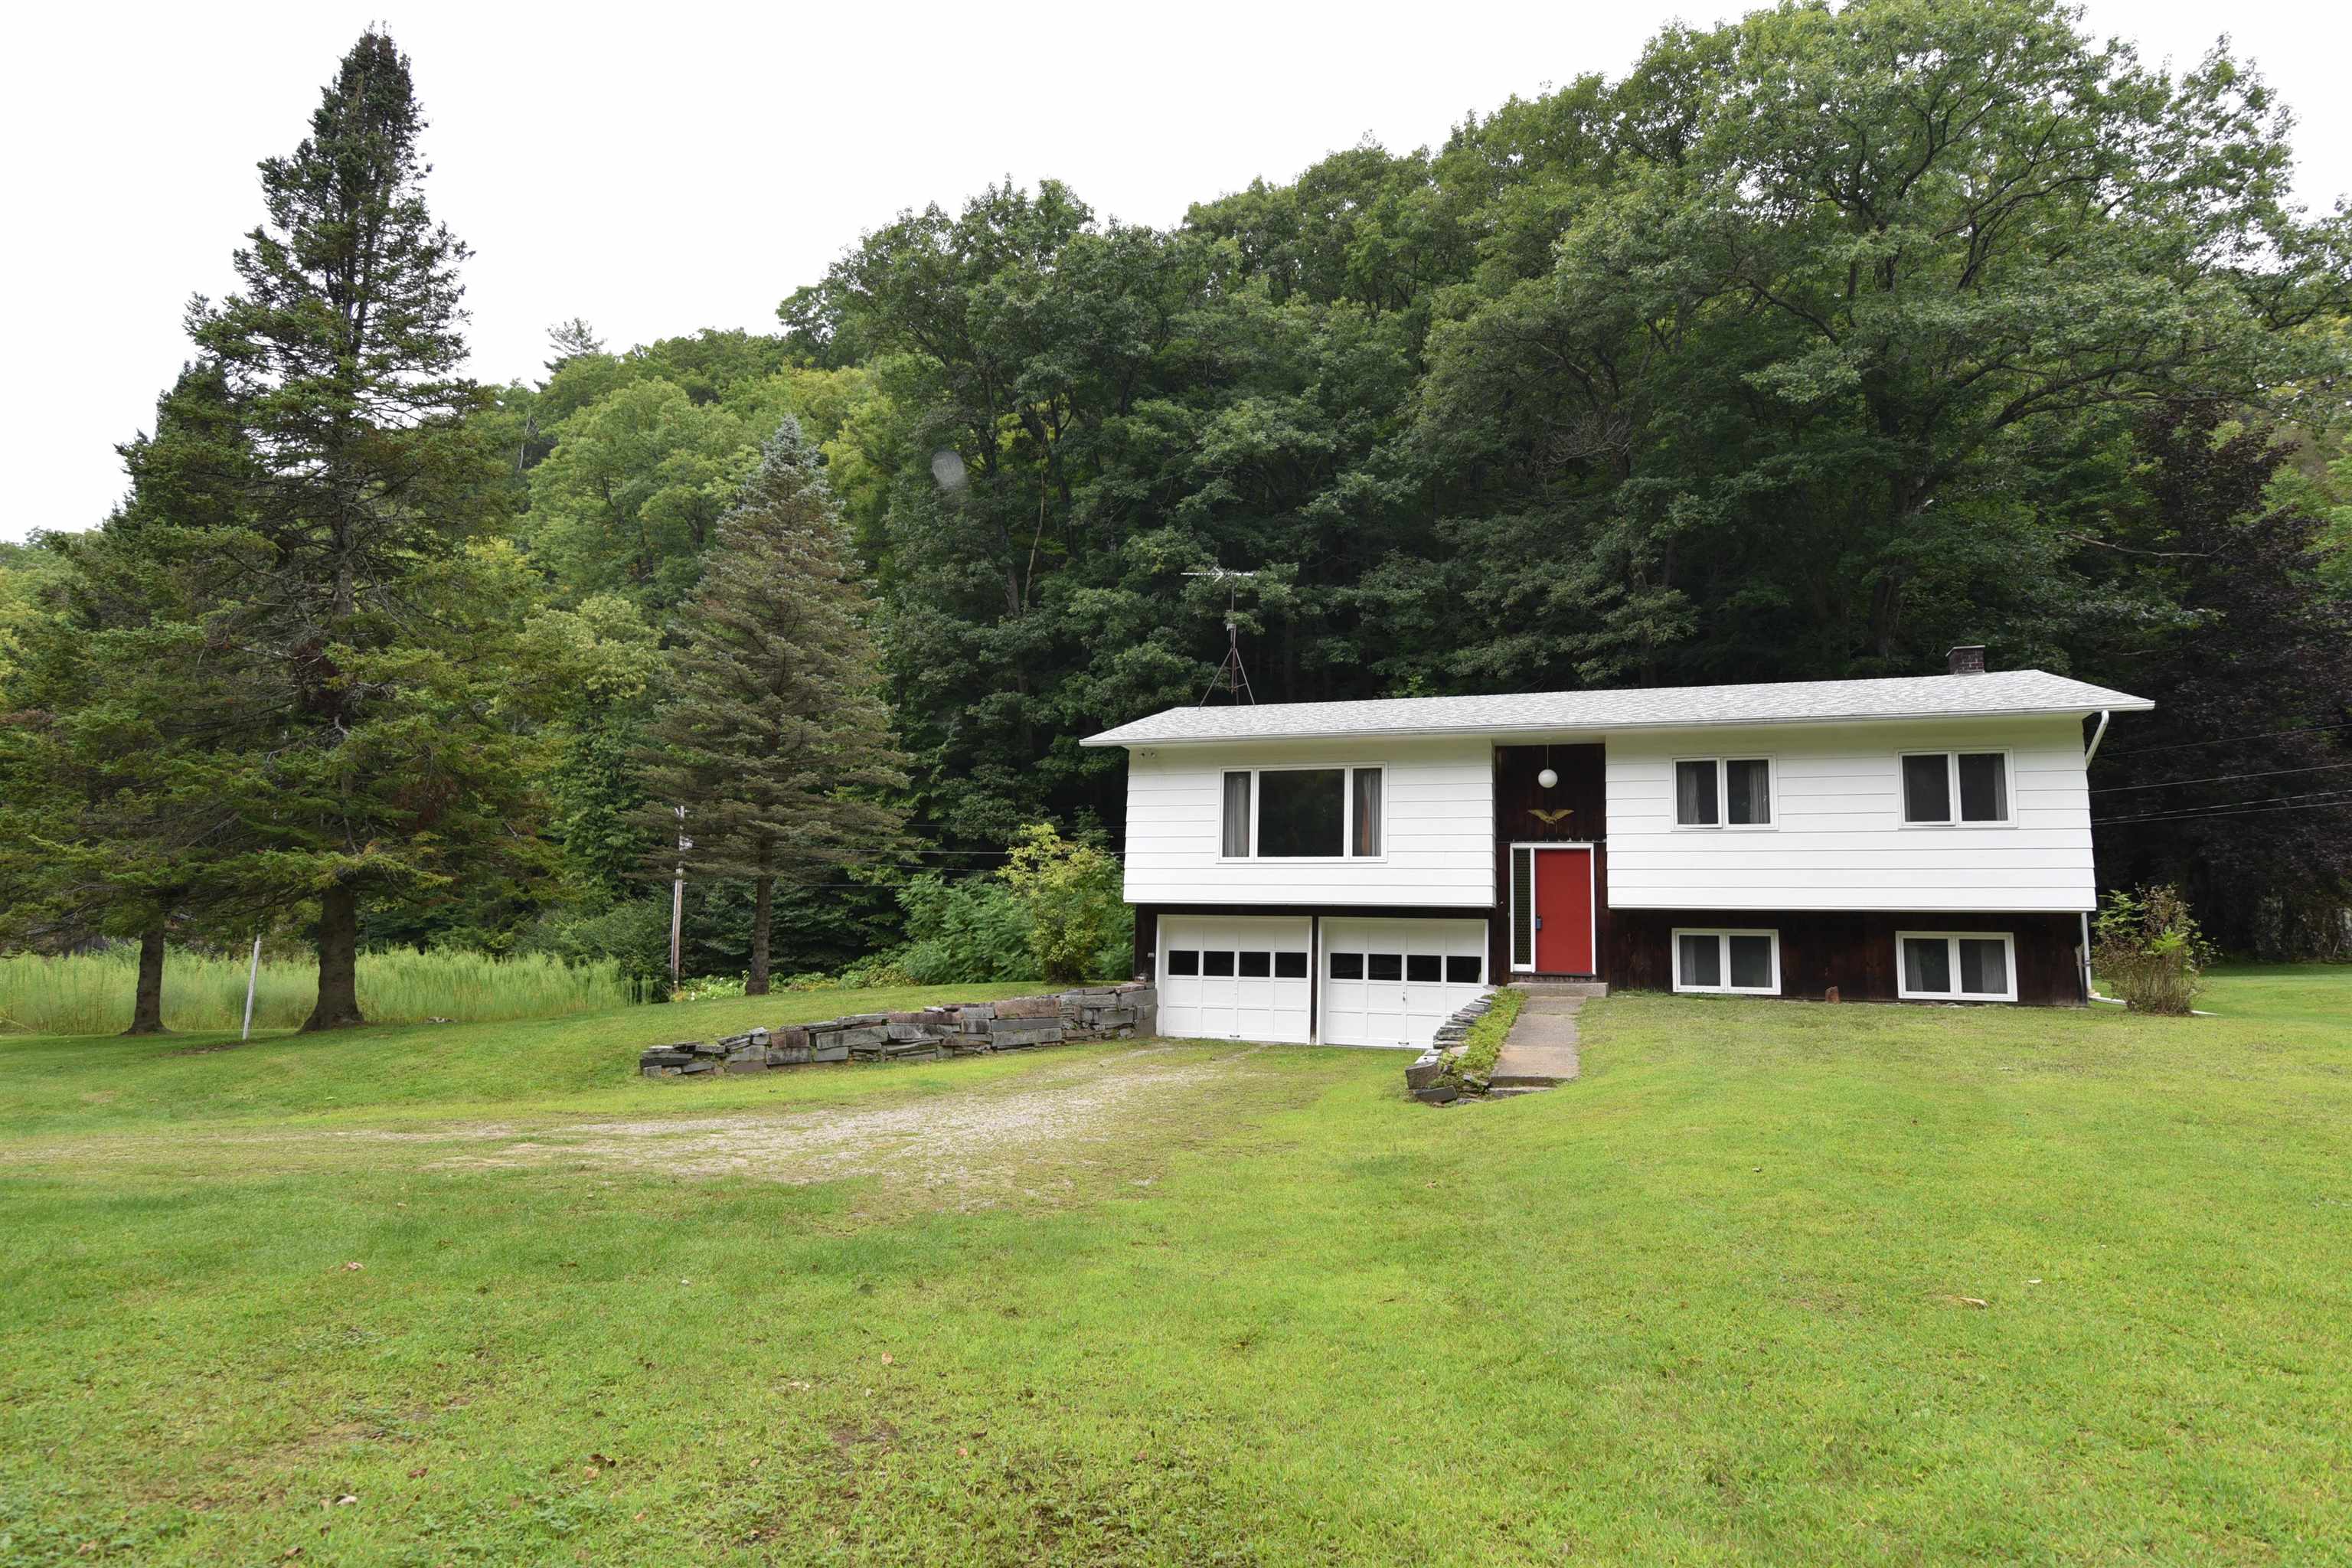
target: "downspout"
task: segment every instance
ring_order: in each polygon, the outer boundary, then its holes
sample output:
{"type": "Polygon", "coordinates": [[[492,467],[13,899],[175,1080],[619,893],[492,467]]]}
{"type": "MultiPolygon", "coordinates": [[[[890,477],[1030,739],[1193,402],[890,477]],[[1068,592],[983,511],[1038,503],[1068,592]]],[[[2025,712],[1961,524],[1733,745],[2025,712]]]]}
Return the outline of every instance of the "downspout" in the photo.
{"type": "MultiPolygon", "coordinates": [[[[2085,1005],[2097,999],[2091,964],[2091,931],[2088,911],[2080,916],[2081,985],[2085,1005]]],[[[2111,719],[2111,710],[2100,711],[2098,724],[2085,750],[2084,760],[2086,771],[2096,754],[2111,719]]]]}

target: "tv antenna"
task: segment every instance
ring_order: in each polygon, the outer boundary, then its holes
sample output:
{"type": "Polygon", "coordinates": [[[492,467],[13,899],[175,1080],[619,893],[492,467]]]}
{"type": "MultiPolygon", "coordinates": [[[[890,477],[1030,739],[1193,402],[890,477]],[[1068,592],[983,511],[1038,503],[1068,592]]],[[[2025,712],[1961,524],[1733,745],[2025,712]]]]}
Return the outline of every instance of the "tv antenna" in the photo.
{"type": "Polygon", "coordinates": [[[1229,643],[1228,654],[1203,694],[1201,704],[1204,706],[1218,689],[1233,691],[1236,701],[1255,705],[1255,697],[1247,678],[1238,642],[1237,608],[1237,581],[1254,579],[1257,573],[1234,571],[1217,566],[1203,570],[1186,571],[1183,575],[1227,582],[1229,595],[1228,609],[1224,623],[1229,643]]]}

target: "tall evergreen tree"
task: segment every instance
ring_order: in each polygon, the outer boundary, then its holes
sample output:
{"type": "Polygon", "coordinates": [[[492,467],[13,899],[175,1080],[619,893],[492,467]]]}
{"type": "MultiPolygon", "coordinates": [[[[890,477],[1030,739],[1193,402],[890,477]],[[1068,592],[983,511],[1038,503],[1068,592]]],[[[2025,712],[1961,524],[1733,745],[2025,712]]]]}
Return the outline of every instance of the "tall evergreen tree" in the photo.
{"type": "Polygon", "coordinates": [[[0,870],[5,933],[54,946],[100,937],[137,937],[142,951],[130,1034],[162,1033],[166,937],[193,917],[227,917],[239,902],[236,879],[224,873],[245,844],[225,781],[242,705],[231,662],[212,658],[204,637],[212,570],[236,521],[219,478],[245,470],[251,459],[226,410],[217,366],[192,365],[159,401],[156,426],[121,448],[132,484],[127,498],[99,530],[49,540],[57,568],[47,576],[48,613],[25,626],[0,710],[0,870]]]}
{"type": "Polygon", "coordinates": [[[223,366],[228,400],[257,458],[242,500],[254,550],[239,559],[217,631],[248,671],[252,716],[268,722],[239,795],[247,825],[268,843],[250,868],[288,894],[317,900],[320,990],[306,1029],[361,1023],[354,968],[363,905],[432,899],[458,872],[524,847],[521,742],[499,716],[497,658],[530,595],[501,552],[467,546],[497,523],[507,500],[499,455],[467,417],[487,399],[462,375],[461,244],[426,212],[419,114],[407,60],[383,33],[368,31],[344,58],[296,152],[260,165],[268,218],[234,258],[241,289],[215,306],[199,299],[189,312],[194,339],[223,366]]]}
{"type": "Polygon", "coordinates": [[[805,883],[887,847],[900,826],[901,814],[882,797],[906,783],[866,618],[867,605],[846,531],[824,480],[816,452],[790,416],[765,445],[760,468],[719,524],[697,604],[684,615],[645,781],[653,804],[641,816],[665,847],[653,859],[662,875],[682,858],[689,876],[749,880],[754,894],[748,991],[767,992],[776,884],[805,883]],[[667,849],[681,805],[692,847],[680,857],[667,849]]]}

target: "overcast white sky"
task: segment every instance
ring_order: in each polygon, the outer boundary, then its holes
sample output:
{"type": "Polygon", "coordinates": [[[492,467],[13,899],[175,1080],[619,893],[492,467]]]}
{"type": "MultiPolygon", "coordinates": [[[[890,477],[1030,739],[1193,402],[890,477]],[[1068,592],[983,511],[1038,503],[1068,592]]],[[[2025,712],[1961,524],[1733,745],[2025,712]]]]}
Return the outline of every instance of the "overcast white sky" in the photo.
{"type": "MultiPolygon", "coordinates": [[[[432,206],[478,253],[467,271],[475,375],[496,382],[539,373],[549,322],[585,315],[615,347],[709,325],[772,329],[776,301],[901,207],[959,201],[997,177],[1065,179],[1100,213],[1159,226],[1259,174],[1280,180],[1368,132],[1393,149],[1437,143],[1464,115],[1594,69],[1619,74],[1664,20],[1708,23],[1748,8],[1737,0],[1622,0],[1595,4],[1025,5],[1015,9],[825,4],[513,6],[436,0],[310,0],[302,5],[38,6],[11,26],[0,89],[13,318],[5,391],[12,472],[0,510],[0,539],[96,523],[123,484],[112,446],[142,426],[184,355],[179,316],[190,293],[226,289],[230,250],[259,216],[255,162],[293,147],[335,62],[368,21],[381,19],[412,58],[428,118],[432,206]]],[[[2299,113],[2300,193],[2315,207],[2352,190],[2352,114],[2343,79],[2352,26],[2341,3],[2096,0],[2093,26],[2137,37],[2146,57],[2192,62],[2225,26],[2299,113]]]]}

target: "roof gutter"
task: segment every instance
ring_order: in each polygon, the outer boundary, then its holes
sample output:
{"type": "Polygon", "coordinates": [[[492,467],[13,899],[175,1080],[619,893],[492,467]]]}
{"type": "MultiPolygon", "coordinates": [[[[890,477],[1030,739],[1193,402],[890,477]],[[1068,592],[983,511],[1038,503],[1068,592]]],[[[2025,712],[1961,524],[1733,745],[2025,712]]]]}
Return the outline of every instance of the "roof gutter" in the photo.
{"type": "MultiPolygon", "coordinates": [[[[1919,711],[1844,715],[1624,721],[1514,728],[1486,724],[1369,730],[1337,730],[1246,735],[1219,734],[1121,738],[1116,730],[1080,739],[1079,745],[1088,747],[1258,743],[1274,742],[1485,737],[1504,743],[1541,743],[1546,737],[1566,734],[1604,735],[1611,732],[1786,726],[1834,727],[1851,724],[1939,721],[1964,721],[1979,720],[2088,715],[2085,708],[2068,706],[1957,713],[1919,711]]],[[[2154,704],[2143,702],[2132,711],[2153,708],[2154,704]]],[[[2102,710],[2102,729],[2110,710],[2102,710]]]]}

